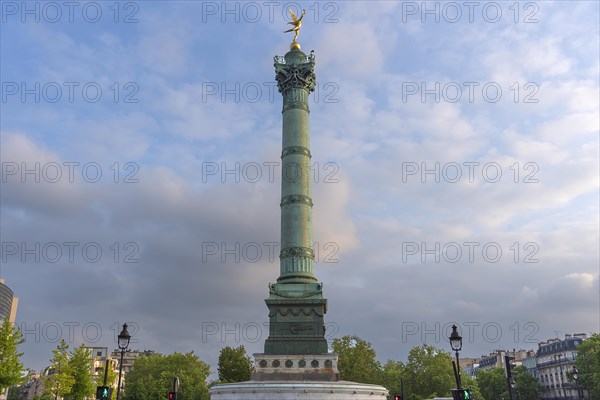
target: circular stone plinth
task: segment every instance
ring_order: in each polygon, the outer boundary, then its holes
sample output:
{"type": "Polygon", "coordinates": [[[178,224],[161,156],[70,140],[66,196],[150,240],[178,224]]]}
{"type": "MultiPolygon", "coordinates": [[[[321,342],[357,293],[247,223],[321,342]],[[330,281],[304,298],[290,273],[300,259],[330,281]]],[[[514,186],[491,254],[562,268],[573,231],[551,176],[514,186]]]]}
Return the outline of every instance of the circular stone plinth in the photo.
{"type": "Polygon", "coordinates": [[[385,400],[388,393],[387,389],[381,386],[344,381],[330,382],[290,381],[285,382],[277,381],[247,381],[238,383],[213,385],[209,390],[211,400],[297,400],[301,399],[312,400],[385,400]]]}

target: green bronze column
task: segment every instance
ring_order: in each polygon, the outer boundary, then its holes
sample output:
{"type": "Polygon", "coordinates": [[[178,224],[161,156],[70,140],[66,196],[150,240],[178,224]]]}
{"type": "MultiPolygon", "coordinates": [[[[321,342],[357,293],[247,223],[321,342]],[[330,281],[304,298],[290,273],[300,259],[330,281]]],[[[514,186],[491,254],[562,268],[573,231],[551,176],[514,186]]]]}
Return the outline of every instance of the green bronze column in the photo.
{"type": "Polygon", "coordinates": [[[308,95],[315,89],[316,80],[314,69],[315,61],[313,53],[308,56],[300,50],[299,45],[295,40],[290,47],[290,51],[283,57],[275,57],[276,78],[279,91],[283,95],[282,158],[281,230],[280,274],[276,284],[269,285],[270,295],[266,302],[270,312],[269,338],[265,341],[265,354],[320,354],[327,353],[327,345],[323,317],[326,312],[327,301],[323,298],[322,286],[314,275],[314,257],[312,232],[311,163],[308,95]]]}
{"type": "Polygon", "coordinates": [[[279,283],[317,283],[314,273],[314,257],[312,231],[312,207],[310,169],[311,162],[308,96],[315,88],[314,55],[308,57],[296,47],[285,55],[284,59],[276,59],[275,65],[278,88],[283,96],[283,108],[282,113],[283,125],[282,156],[281,219],[281,243],[279,283]]]}

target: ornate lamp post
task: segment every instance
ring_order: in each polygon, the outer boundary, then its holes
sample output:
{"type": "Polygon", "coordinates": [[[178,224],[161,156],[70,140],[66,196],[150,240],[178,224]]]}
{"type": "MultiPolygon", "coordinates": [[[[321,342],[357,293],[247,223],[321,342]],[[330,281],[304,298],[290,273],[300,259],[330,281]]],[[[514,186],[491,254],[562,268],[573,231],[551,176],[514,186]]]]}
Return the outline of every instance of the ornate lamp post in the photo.
{"type": "Polygon", "coordinates": [[[119,373],[116,400],[119,400],[120,396],[121,388],[122,368],[124,352],[125,352],[129,344],[131,337],[127,330],[127,324],[123,324],[123,328],[118,337],[118,346],[121,351],[120,361],[119,366],[119,373]]]}
{"type": "Polygon", "coordinates": [[[459,352],[462,348],[462,338],[457,331],[456,325],[452,325],[452,332],[449,338],[452,350],[455,351],[456,359],[456,364],[454,367],[455,376],[457,384],[457,389],[461,389],[460,369],[459,362],[459,352]]]}

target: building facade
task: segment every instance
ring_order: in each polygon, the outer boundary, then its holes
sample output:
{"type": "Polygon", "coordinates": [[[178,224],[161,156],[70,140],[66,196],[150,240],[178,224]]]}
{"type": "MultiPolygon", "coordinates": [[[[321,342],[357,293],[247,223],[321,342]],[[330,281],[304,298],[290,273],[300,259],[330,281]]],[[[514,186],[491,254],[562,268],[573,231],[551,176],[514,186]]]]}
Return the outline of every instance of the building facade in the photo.
{"type": "MultiPolygon", "coordinates": [[[[107,367],[106,363],[108,362],[108,368],[115,372],[118,370],[118,361],[108,353],[108,347],[85,347],[91,352],[92,360],[92,370],[93,378],[97,386],[103,386],[105,373],[107,372],[106,367],[107,367]]],[[[116,382],[114,382],[112,386],[116,388],[116,382]]]]}
{"type": "Polygon", "coordinates": [[[536,372],[538,380],[543,387],[540,397],[543,400],[566,399],[589,399],[589,392],[578,386],[570,377],[574,367],[577,354],[577,347],[586,338],[586,334],[579,334],[571,335],[567,334],[564,339],[551,339],[547,341],[539,343],[539,347],[537,353],[537,363],[536,372]]]}
{"type": "Polygon", "coordinates": [[[33,400],[42,397],[44,390],[42,375],[41,373],[37,373],[30,371],[24,384],[13,388],[18,394],[20,400],[33,400]]]}
{"type": "MultiPolygon", "coordinates": [[[[3,279],[0,279],[0,324],[7,318],[13,325],[15,322],[18,303],[18,298],[14,296],[13,291],[5,284],[3,279]]],[[[8,393],[8,388],[0,389],[0,400],[6,400],[8,393]]]]}
{"type": "Polygon", "coordinates": [[[522,365],[526,368],[528,373],[532,375],[535,379],[539,381],[539,379],[537,369],[537,356],[533,355],[522,360],[522,365]]]}
{"type": "MultiPolygon", "coordinates": [[[[156,353],[152,350],[146,350],[142,351],[136,350],[131,351],[127,351],[123,353],[123,363],[122,367],[123,379],[124,379],[126,375],[131,369],[137,357],[151,355],[156,353]]],[[[112,359],[114,359],[117,366],[118,371],[118,364],[120,360],[121,355],[121,351],[119,349],[115,349],[111,354],[112,359]]]]}
{"type": "Polygon", "coordinates": [[[14,296],[13,291],[5,284],[3,279],[0,279],[0,317],[3,321],[3,319],[8,318],[10,322],[14,324],[16,317],[17,308],[18,304],[18,298],[14,296]]]}
{"type": "Polygon", "coordinates": [[[477,369],[488,370],[494,369],[499,367],[505,369],[505,356],[511,357],[511,363],[516,366],[522,365],[523,361],[527,358],[535,355],[535,352],[532,350],[517,350],[513,349],[512,351],[501,350],[497,350],[493,352],[486,356],[482,356],[478,363],[477,369]]]}

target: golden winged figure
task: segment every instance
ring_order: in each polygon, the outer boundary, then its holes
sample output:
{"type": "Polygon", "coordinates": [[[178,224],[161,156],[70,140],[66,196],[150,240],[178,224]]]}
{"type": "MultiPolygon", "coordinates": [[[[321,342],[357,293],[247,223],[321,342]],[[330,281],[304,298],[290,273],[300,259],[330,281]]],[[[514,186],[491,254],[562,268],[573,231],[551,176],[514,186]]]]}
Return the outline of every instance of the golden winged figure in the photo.
{"type": "Polygon", "coordinates": [[[295,42],[299,35],[299,31],[302,25],[302,20],[306,13],[306,10],[303,10],[303,12],[300,18],[297,18],[293,11],[290,8],[289,12],[291,16],[292,19],[293,20],[287,23],[294,26],[294,27],[288,30],[284,31],[284,33],[295,31],[295,35],[293,41],[294,42],[295,42]]]}

